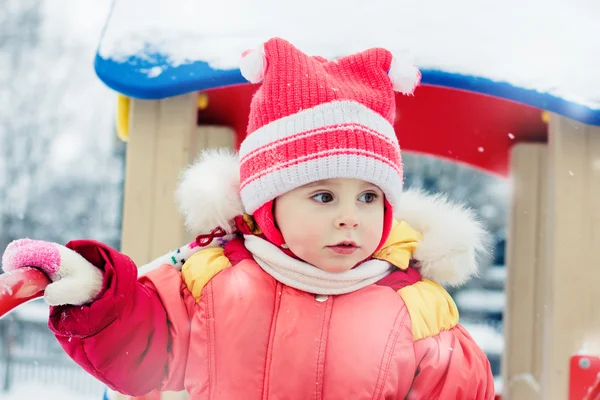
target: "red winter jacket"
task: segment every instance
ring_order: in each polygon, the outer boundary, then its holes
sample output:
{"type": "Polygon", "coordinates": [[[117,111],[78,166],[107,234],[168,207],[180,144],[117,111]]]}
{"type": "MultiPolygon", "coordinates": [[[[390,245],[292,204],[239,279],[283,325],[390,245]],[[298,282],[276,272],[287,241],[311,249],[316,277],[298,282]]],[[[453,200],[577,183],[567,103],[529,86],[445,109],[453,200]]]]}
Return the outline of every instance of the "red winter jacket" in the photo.
{"type": "Polygon", "coordinates": [[[138,280],[136,266],[128,257],[102,244],[91,241],[74,241],[67,245],[104,271],[104,290],[100,297],[88,306],[62,306],[52,308],[49,325],[68,354],[87,371],[114,390],[131,395],[142,395],[155,390],[188,390],[191,400],[208,399],[488,399],[494,398],[493,380],[487,358],[461,325],[444,326],[445,300],[440,303],[437,286],[421,277],[416,269],[399,270],[380,282],[349,294],[330,296],[324,301],[318,301],[314,295],[283,285],[266,273],[242,250],[230,256],[234,266],[222,271],[208,281],[196,299],[179,271],[169,266],[163,266],[138,280]]]}

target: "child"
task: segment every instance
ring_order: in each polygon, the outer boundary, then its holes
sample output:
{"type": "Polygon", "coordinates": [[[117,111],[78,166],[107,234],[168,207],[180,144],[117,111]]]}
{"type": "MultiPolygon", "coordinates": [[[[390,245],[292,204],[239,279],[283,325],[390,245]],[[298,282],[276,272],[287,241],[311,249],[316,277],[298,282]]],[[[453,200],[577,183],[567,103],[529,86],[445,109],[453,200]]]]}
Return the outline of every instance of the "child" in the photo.
{"type": "Polygon", "coordinates": [[[88,372],[120,393],[139,396],[154,391],[187,390],[191,399],[493,399],[493,380],[486,356],[459,324],[456,306],[440,284],[459,285],[476,272],[476,253],[481,250],[483,230],[469,212],[440,198],[402,191],[402,168],[400,150],[393,127],[396,107],[394,89],[410,95],[421,77],[416,69],[404,68],[387,50],[376,48],[332,61],[305,55],[283,39],[269,39],[259,51],[245,53],[241,72],[253,82],[263,81],[252,100],[247,136],[238,156],[222,151],[206,152],[184,174],[177,194],[189,228],[196,232],[199,251],[183,262],[182,271],[167,263],[138,278],[138,269],[128,257],[102,244],[88,240],[71,241],[67,246],[25,239],[9,244],[3,259],[5,271],[31,265],[45,270],[54,283],[48,286],[44,297],[52,306],[49,325],[66,352],[88,372]]]}

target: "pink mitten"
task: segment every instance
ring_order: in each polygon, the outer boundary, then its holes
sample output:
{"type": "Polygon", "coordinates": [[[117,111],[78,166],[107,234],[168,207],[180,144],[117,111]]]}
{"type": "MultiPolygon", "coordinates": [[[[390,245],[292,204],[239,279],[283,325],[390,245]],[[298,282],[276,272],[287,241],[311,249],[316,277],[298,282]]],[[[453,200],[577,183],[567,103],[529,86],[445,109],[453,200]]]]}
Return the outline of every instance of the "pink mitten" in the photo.
{"type": "Polygon", "coordinates": [[[67,304],[74,305],[82,305],[93,301],[102,289],[103,276],[101,271],[76,252],[56,243],[27,239],[20,239],[10,243],[3,254],[2,261],[3,270],[7,272],[26,267],[35,267],[46,273],[52,282],[45,290],[44,297],[48,304],[54,306],[67,304]]]}

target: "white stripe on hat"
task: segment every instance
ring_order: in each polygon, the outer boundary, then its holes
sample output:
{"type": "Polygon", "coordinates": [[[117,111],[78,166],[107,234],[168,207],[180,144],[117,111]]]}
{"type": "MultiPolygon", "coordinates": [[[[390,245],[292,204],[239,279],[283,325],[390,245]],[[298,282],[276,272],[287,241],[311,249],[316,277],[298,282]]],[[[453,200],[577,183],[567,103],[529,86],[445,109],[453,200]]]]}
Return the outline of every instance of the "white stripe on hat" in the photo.
{"type": "Polygon", "coordinates": [[[394,206],[398,201],[402,192],[402,178],[398,171],[386,163],[368,155],[350,154],[341,154],[343,155],[324,156],[274,171],[247,184],[241,191],[241,196],[246,212],[252,214],[264,204],[287,192],[304,185],[320,180],[338,178],[352,178],[364,180],[375,184],[383,191],[388,201],[394,206]]]}
{"type": "Polygon", "coordinates": [[[359,124],[385,136],[395,143],[398,143],[394,128],[382,115],[355,101],[345,100],[343,101],[335,101],[319,105],[271,122],[249,134],[240,146],[240,159],[242,160],[250,153],[259,148],[297,134],[321,128],[339,124],[359,124]]]}
{"type": "Polygon", "coordinates": [[[244,180],[240,182],[240,187],[243,188],[255,180],[263,176],[266,176],[278,170],[285,169],[296,164],[309,162],[313,159],[318,158],[325,158],[345,154],[351,156],[363,156],[375,159],[380,162],[384,163],[396,170],[399,175],[402,171],[401,167],[387,158],[376,152],[364,149],[350,148],[340,148],[338,149],[327,149],[317,152],[304,155],[300,157],[283,161],[275,161],[274,159],[270,166],[244,178],[244,180]]]}

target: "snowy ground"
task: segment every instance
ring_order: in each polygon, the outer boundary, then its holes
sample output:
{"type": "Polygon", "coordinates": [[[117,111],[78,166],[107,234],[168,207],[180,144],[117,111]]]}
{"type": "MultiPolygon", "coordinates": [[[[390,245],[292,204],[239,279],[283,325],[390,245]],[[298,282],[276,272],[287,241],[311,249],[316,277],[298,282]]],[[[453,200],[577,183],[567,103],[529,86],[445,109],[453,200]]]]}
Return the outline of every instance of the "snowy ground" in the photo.
{"type": "Polygon", "coordinates": [[[4,393],[0,392],[0,398],[3,400],[32,400],[36,399],[51,400],[102,400],[102,393],[98,393],[98,395],[94,396],[89,395],[85,396],[71,391],[67,388],[62,386],[53,386],[31,385],[16,388],[8,393],[4,393]]]}

